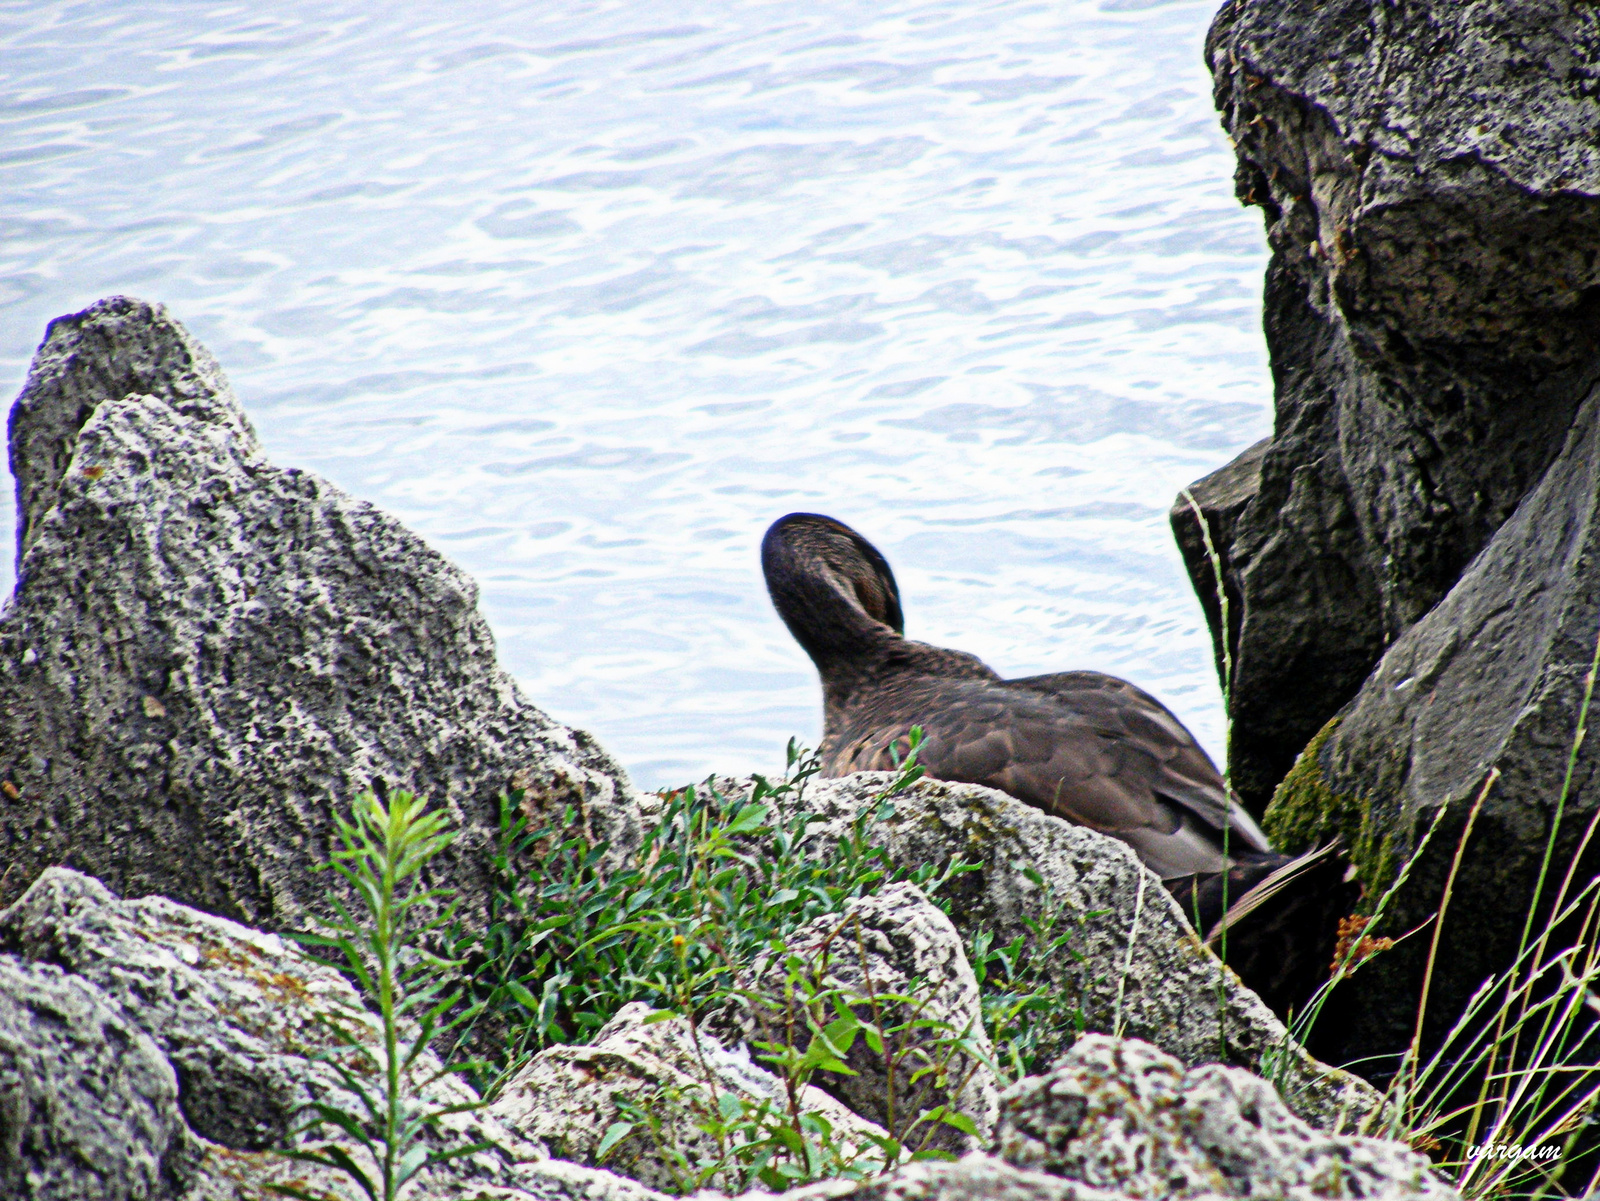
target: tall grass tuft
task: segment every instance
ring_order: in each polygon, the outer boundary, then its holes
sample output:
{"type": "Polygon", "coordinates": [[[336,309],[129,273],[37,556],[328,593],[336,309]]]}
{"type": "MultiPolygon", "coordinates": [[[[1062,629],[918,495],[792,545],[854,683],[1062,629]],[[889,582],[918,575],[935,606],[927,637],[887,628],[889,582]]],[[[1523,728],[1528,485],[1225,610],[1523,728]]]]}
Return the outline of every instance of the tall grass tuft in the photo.
{"type": "MultiPolygon", "coordinates": [[[[1479,987],[1438,1048],[1424,1060],[1420,1053],[1420,1034],[1427,1010],[1427,976],[1419,1003],[1416,1033],[1389,1091],[1396,1106],[1395,1126],[1416,1144],[1440,1144],[1437,1153],[1467,1197],[1542,1196],[1561,1186],[1571,1165],[1570,1156],[1600,1103],[1600,1060],[1596,1029],[1600,999],[1600,876],[1580,883],[1577,875],[1600,822],[1598,807],[1574,847],[1547,911],[1546,895],[1600,670],[1600,639],[1597,635],[1546,845],[1513,963],[1479,987]],[[1506,1156],[1483,1151],[1503,1147],[1554,1150],[1550,1158],[1506,1156]]],[[[1441,924],[1447,913],[1459,864],[1477,814],[1498,776],[1492,772],[1485,782],[1463,829],[1435,921],[1441,924]]],[[[1600,1167],[1591,1167],[1581,1195],[1589,1196],[1600,1186],[1600,1167]]]]}

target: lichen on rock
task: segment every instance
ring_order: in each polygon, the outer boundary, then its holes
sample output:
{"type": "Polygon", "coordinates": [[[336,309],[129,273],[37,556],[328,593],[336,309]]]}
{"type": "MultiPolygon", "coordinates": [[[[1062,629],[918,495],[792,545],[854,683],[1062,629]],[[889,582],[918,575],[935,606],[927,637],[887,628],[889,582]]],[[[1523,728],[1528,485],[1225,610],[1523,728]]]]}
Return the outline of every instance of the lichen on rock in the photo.
{"type": "Polygon", "coordinates": [[[1397,868],[1394,859],[1394,834],[1372,820],[1372,805],[1360,795],[1335,792],[1326,782],[1320,758],[1327,743],[1341,721],[1337,714],[1319,731],[1278,786],[1262,820],[1262,827],[1280,850],[1291,853],[1306,851],[1336,838],[1346,846],[1363,888],[1363,903],[1370,906],[1393,882],[1397,868]]]}

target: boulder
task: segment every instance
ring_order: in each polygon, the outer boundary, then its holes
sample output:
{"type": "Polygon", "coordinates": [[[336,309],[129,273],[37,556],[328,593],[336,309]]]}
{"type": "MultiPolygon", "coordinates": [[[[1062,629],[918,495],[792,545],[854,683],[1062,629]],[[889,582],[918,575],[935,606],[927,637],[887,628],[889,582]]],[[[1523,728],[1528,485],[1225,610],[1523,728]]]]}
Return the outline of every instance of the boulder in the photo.
{"type": "MultiPolygon", "coordinates": [[[[1223,563],[1232,621],[1231,780],[1258,814],[1302,747],[1355,693],[1383,652],[1439,601],[1554,459],[1600,364],[1600,20],[1593,6],[1561,0],[1492,0],[1400,6],[1356,0],[1229,0],[1215,18],[1205,49],[1224,126],[1236,149],[1240,200],[1263,208],[1272,255],[1263,310],[1275,391],[1274,437],[1194,487],[1223,563]]],[[[1181,496],[1171,516],[1201,598],[1216,592],[1195,519],[1181,496]]],[[[1215,604],[1207,604],[1215,638],[1223,638],[1215,604]]]]}
{"type": "Polygon", "coordinates": [[[53,322],[10,418],[10,454],[18,490],[17,591],[0,618],[0,793],[0,901],[19,895],[45,866],[69,863],[128,895],[155,894],[272,929],[302,925],[331,882],[311,869],[329,857],[335,814],[375,781],[410,788],[448,810],[459,841],[429,867],[432,883],[458,890],[466,916],[485,911],[499,794],[514,786],[547,811],[608,805],[630,794],[624,773],[586,734],[558,725],[531,704],[499,666],[472,580],[393,519],[311,474],[269,464],[216,363],[162,307],[117,297],[53,322]]]}
{"type": "MultiPolygon", "coordinates": [[[[886,1037],[884,1049],[875,1051],[864,1037],[855,1039],[843,1059],[851,1072],[821,1071],[813,1080],[821,1088],[912,1147],[958,1152],[985,1147],[992,1135],[997,1113],[998,1081],[991,1065],[995,1054],[985,1029],[978,985],[955,926],[915,885],[901,881],[808,924],[788,939],[783,958],[756,967],[755,990],[763,1001],[746,1009],[747,1037],[753,1042],[778,1042],[794,1017],[806,1011],[806,997],[837,989],[848,997],[869,999],[851,1006],[859,1018],[878,1027],[886,1037]],[[974,1138],[945,1123],[914,1124],[924,1114],[945,1106],[971,1119],[980,1133],[974,1138]],[[884,1002],[875,1008],[870,999],[891,994],[918,998],[915,1002],[884,1002]],[[956,1037],[970,1042],[971,1050],[955,1050],[949,1045],[956,1037]],[[799,957],[798,981],[791,979],[790,957],[799,957]],[[898,1059],[892,1073],[885,1063],[886,1054],[898,1059]],[[908,1028],[919,1022],[937,1023],[929,1027],[908,1028]]],[[[832,1005],[823,1004],[820,1021],[832,1021],[832,1005]]],[[[798,1049],[810,1044],[802,1026],[798,1049]]]]}
{"type": "MultiPolygon", "coordinates": [[[[1352,1127],[1380,1107],[1379,1094],[1357,1078],[1316,1061],[1293,1043],[1274,1014],[1202,945],[1174,900],[1124,843],[1041,812],[993,789],[924,779],[889,799],[890,812],[871,827],[870,839],[883,844],[893,864],[908,870],[957,858],[980,865],[981,870],[957,876],[944,886],[953,922],[963,932],[990,930],[1002,944],[1028,932],[1028,922],[1054,909],[1073,930],[1069,951],[1053,960],[1055,986],[1077,1001],[1086,1029],[1144,1039],[1189,1065],[1220,1061],[1254,1071],[1266,1070],[1280,1083],[1290,1108],[1318,1129],[1352,1127]]],[[[861,810],[878,805],[895,778],[889,773],[859,773],[839,780],[810,781],[801,793],[779,798],[787,816],[812,814],[811,838],[842,839],[861,810]]],[[[1058,1030],[1043,1048],[1045,1061],[1069,1048],[1077,1031],[1058,1030]]]]}
{"type": "MultiPolygon", "coordinates": [[[[1354,699],[1310,746],[1285,781],[1268,815],[1269,826],[1290,846],[1308,845],[1335,833],[1347,838],[1371,891],[1386,887],[1444,807],[1444,820],[1388,908],[1388,933],[1421,927],[1437,911],[1466,820],[1491,770],[1498,772],[1464,848],[1445,921],[1430,992],[1427,1044],[1443,1036],[1478,985],[1514,960],[1560,804],[1550,879],[1534,920],[1539,930],[1600,800],[1595,740],[1578,746],[1569,789],[1564,784],[1600,626],[1600,387],[1585,402],[1561,455],[1441,603],[1394,644],[1354,699]]],[[[1318,1046],[1342,1060],[1397,1051],[1411,1040],[1428,943],[1419,938],[1406,941],[1361,970],[1358,1004],[1331,1006],[1339,1021],[1318,1035],[1318,1046]]],[[[1600,871],[1600,849],[1591,844],[1573,873],[1580,885],[1600,871]]]]}
{"type": "MultiPolygon", "coordinates": [[[[300,1131],[315,1101],[355,1110],[357,1104],[321,1054],[337,1048],[330,1022],[377,1037],[379,1026],[341,975],[278,938],[161,898],[119,899],[99,882],[67,869],[51,868],[0,917],[0,1185],[3,1196],[54,1201],[256,1201],[266,1184],[293,1182],[354,1199],[352,1188],[332,1173],[279,1157],[275,1150],[324,1141],[300,1131]]],[[[488,1142],[492,1148],[429,1167],[409,1195],[423,1201],[485,1196],[514,1201],[655,1201],[660,1195],[608,1172],[545,1160],[540,1149],[480,1109],[446,1116],[435,1130],[432,1149],[445,1152],[488,1142]]],[[[413,1069],[409,1087],[429,1106],[472,1103],[473,1093],[426,1051],[413,1069]]]]}
{"type": "Polygon", "coordinates": [[[193,1182],[204,1149],[190,1131],[179,1108],[179,1082],[172,1065],[148,1037],[96,989],[52,966],[0,956],[0,1195],[19,1201],[70,1199],[117,1201],[129,1196],[165,1201],[182,1196],[193,1182]]]}
{"type": "MultiPolygon", "coordinates": [[[[682,1017],[647,1023],[651,1008],[637,1001],[622,1008],[588,1045],[550,1047],[533,1057],[504,1087],[489,1114],[550,1155],[581,1164],[604,1166],[646,1185],[677,1193],[711,1185],[732,1193],[741,1192],[745,1174],[735,1161],[699,1180],[695,1168],[718,1163],[727,1150],[702,1125],[719,1117],[719,1106],[737,1104],[750,1114],[764,1104],[781,1116],[789,1102],[782,1081],[753,1062],[741,1046],[726,1047],[703,1026],[694,1030],[682,1017]],[[599,1150],[608,1131],[620,1121],[630,1131],[603,1154],[599,1150]]],[[[807,1086],[798,1095],[799,1110],[825,1119],[845,1161],[874,1153],[884,1130],[861,1118],[821,1090],[807,1086]]]]}
{"type": "Polygon", "coordinates": [[[1018,1081],[1002,1095],[998,1155],[1018,1168],[1064,1177],[1129,1197],[1165,1198],[1236,1197],[1293,1201],[1451,1199],[1458,1195],[1434,1173],[1427,1158],[1396,1141],[1316,1130],[1293,1115],[1266,1081],[1239,1069],[1213,1064],[1190,1068],[1142,1041],[1091,1035],[1080,1040],[1046,1075],[1018,1081]]]}

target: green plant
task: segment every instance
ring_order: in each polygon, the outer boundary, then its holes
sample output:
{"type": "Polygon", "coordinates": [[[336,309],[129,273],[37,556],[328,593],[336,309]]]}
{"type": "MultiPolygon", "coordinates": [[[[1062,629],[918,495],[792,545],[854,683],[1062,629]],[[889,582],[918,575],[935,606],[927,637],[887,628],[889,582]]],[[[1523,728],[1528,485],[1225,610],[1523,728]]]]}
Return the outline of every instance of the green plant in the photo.
{"type": "MultiPolygon", "coordinates": [[[[880,1119],[886,1135],[870,1139],[877,1154],[866,1162],[881,1172],[905,1160],[946,1156],[936,1142],[946,1126],[973,1137],[979,1133],[972,1119],[951,1104],[981,1067],[994,1068],[975,1031],[929,1015],[937,989],[924,979],[906,981],[897,989],[881,990],[875,984],[858,914],[846,914],[803,953],[775,950],[776,960],[756,965],[734,995],[759,1032],[751,1041],[758,1057],[783,1081],[790,1122],[768,1133],[765,1142],[788,1148],[787,1138],[805,1127],[799,1092],[821,1072],[836,1078],[855,1076],[871,1063],[884,1082],[880,1119]],[[842,963],[847,974],[860,976],[860,989],[841,983],[835,971],[842,963]],[[853,957],[858,973],[848,967],[853,957]]],[[[828,1162],[793,1156],[769,1159],[758,1178],[770,1187],[783,1187],[814,1177],[828,1162]]],[[[849,1163],[836,1165],[829,1175],[861,1175],[859,1154],[849,1163]]]]}
{"type": "MultiPolygon", "coordinates": [[[[296,1134],[314,1133],[331,1125],[367,1153],[368,1164],[361,1164],[338,1142],[282,1152],[288,1158],[332,1169],[356,1184],[371,1201],[394,1201],[409,1182],[428,1165],[484,1149],[483,1143],[443,1152],[429,1148],[428,1133],[445,1115],[475,1108],[478,1103],[431,1107],[416,1092],[439,1077],[416,1081],[417,1063],[459,1000],[445,983],[458,964],[429,952],[421,942],[450,919],[454,905],[446,891],[425,889],[418,878],[421,868],[455,839],[442,812],[428,812],[424,803],[409,792],[396,791],[387,803],[370,791],[355,800],[350,821],[336,818],[341,847],[329,864],[354,888],[362,908],[354,913],[339,897],[330,897],[336,919],[321,922],[325,933],[298,935],[301,942],[322,952],[337,951],[336,964],[352,975],[377,1008],[377,1046],[372,1041],[371,1013],[355,1005],[342,1021],[323,1019],[337,1046],[319,1057],[331,1065],[357,1106],[314,1103],[315,1119],[296,1134]],[[435,916],[424,920],[414,916],[419,907],[435,907],[435,916]]],[[[273,1191],[306,1201],[326,1201],[299,1185],[272,1185],[273,1191]]]]}
{"type": "Polygon", "coordinates": [[[502,799],[502,841],[496,860],[501,882],[486,932],[456,930],[455,947],[468,969],[470,1004],[462,1016],[459,1044],[464,1047],[483,1024],[514,1032],[506,1052],[491,1056],[491,1068],[502,1075],[519,1057],[549,1045],[588,1042],[622,1006],[634,1000],[695,1015],[724,994],[734,971],[804,924],[874,890],[895,872],[882,848],[872,845],[866,831],[887,811],[889,797],[921,773],[912,761],[888,790],[856,818],[846,836],[823,845],[807,836],[811,818],[804,814],[769,824],[774,802],[786,796],[798,801],[817,768],[815,757],[790,740],[786,776],[775,784],[758,775],[748,796],[726,793],[714,779],[665,794],[659,823],[631,855],[614,855],[611,846],[591,843],[571,809],[554,822],[535,826],[523,809],[519,792],[502,799]],[[518,875],[517,863],[539,865],[533,873],[518,875]]]}
{"type": "MultiPolygon", "coordinates": [[[[698,1042],[703,1021],[738,1006],[761,1031],[753,1049],[784,1086],[783,1101],[742,1099],[719,1092],[712,1072],[690,1092],[659,1098],[659,1105],[685,1107],[719,1150],[701,1162],[673,1144],[656,1108],[637,1100],[602,1136],[600,1154],[611,1154],[629,1138],[649,1138],[670,1163],[685,1192],[712,1182],[731,1188],[759,1180],[772,1189],[826,1176],[861,1176],[927,1150],[932,1129],[971,1121],[946,1107],[922,1105],[916,1096],[952,1087],[952,1065],[963,1061],[974,1032],[942,1028],[921,1009],[928,999],[918,981],[892,996],[856,996],[822,982],[827,964],[787,956],[790,939],[798,930],[897,879],[909,879],[941,904],[943,884],[977,866],[958,862],[897,869],[875,835],[877,823],[893,814],[894,797],[918,778],[919,729],[900,741],[896,777],[861,810],[839,838],[814,835],[802,801],[817,760],[791,740],[783,779],[755,778],[749,793],[728,791],[715,780],[664,794],[659,823],[630,854],[590,841],[570,810],[557,822],[534,823],[517,793],[503,798],[499,888],[487,931],[457,931],[454,953],[467,963],[469,1001],[460,1014],[459,1045],[500,1043],[478,1080],[487,1095],[530,1054],[550,1044],[589,1041],[627,1002],[643,1001],[664,1016],[683,1015],[698,1042]],[[888,1060],[888,1079],[907,1081],[886,1143],[866,1148],[846,1142],[802,1097],[816,1072],[838,1072],[857,1039],[888,1060]],[[782,963],[793,978],[775,994],[751,973],[759,963],[782,963]],[[513,865],[532,862],[539,870],[519,877],[513,865]]],[[[1064,1040],[1061,1028],[1081,1028],[1081,1014],[1050,987],[1049,966],[1068,952],[1068,918],[1053,902],[1025,935],[1000,948],[981,931],[968,940],[974,966],[990,984],[984,1003],[1006,1062],[1020,1072],[1064,1040]]]]}
{"type": "Polygon", "coordinates": [[[1010,1083],[1045,1069],[1085,1029],[1085,1017],[1071,990],[1062,986],[1062,963],[1082,964],[1085,958],[1070,945],[1083,921],[1100,914],[1069,915],[1059,903],[1047,881],[1032,866],[1022,866],[1023,875],[1039,890],[1039,913],[1023,917],[1024,931],[1005,945],[996,945],[994,932],[979,928],[967,934],[967,955],[979,983],[985,1024],[995,1048],[998,1072],[1010,1083]]]}

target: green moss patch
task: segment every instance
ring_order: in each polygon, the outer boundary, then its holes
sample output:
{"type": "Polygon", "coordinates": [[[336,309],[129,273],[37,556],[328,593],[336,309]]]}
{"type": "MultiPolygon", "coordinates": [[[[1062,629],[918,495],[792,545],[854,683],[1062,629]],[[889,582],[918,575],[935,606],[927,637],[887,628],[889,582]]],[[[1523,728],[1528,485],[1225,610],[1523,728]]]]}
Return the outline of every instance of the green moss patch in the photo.
{"type": "Polygon", "coordinates": [[[1370,799],[1356,794],[1336,792],[1324,779],[1320,759],[1321,751],[1340,723],[1338,715],[1327,722],[1304,749],[1275,792],[1262,820],[1262,828],[1281,850],[1292,853],[1309,849],[1337,837],[1347,845],[1367,897],[1379,896],[1395,875],[1391,835],[1377,831],[1372,821],[1370,799]]]}

